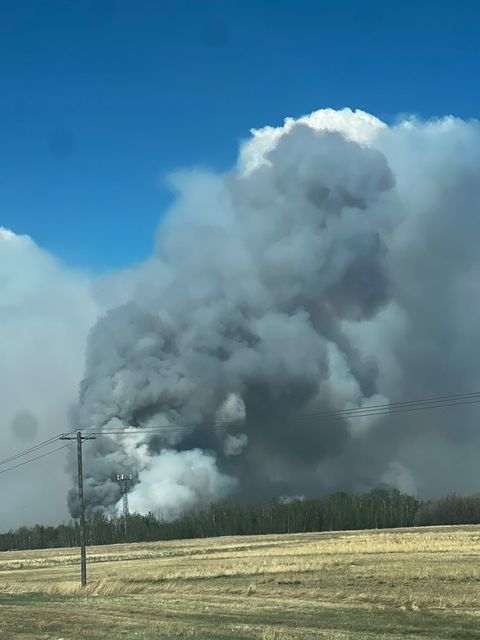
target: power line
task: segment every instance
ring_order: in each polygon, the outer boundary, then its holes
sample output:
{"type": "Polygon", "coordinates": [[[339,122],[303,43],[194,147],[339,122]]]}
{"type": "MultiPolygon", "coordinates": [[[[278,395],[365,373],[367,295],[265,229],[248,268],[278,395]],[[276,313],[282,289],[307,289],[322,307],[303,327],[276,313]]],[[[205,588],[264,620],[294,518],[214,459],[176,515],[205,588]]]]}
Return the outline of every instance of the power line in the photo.
{"type": "Polygon", "coordinates": [[[323,415],[328,416],[334,414],[347,414],[367,411],[380,410],[388,410],[393,411],[397,409],[401,409],[407,407],[422,408],[422,405],[427,405],[427,408],[436,408],[436,406],[457,406],[457,404],[463,404],[463,401],[472,401],[472,403],[480,402],[480,392],[474,392],[472,393],[433,397],[422,399],[399,402],[391,402],[378,405],[370,405],[363,407],[356,407],[345,409],[324,412],[315,415],[323,415]]]}
{"type": "Polygon", "coordinates": [[[23,456],[33,452],[43,447],[47,446],[57,440],[58,440],[58,436],[55,436],[34,446],[22,452],[13,455],[0,461],[0,465],[6,464],[15,460],[23,456]]]}
{"type": "MultiPolygon", "coordinates": [[[[328,420],[335,420],[356,419],[368,417],[395,415],[420,411],[471,405],[480,404],[480,397],[477,401],[451,403],[449,404],[400,408],[395,410],[378,410],[372,411],[360,409],[354,413],[346,414],[340,411],[330,413],[312,414],[297,416],[297,422],[304,421],[311,421],[316,420],[320,422],[324,422],[328,420]]],[[[155,427],[141,428],[127,428],[123,430],[109,431],[110,430],[88,431],[96,435],[139,435],[143,434],[156,435],[163,435],[168,431],[163,427],[155,427]]],[[[229,423],[220,423],[223,427],[228,424],[242,426],[242,421],[233,421],[229,423]]],[[[176,427],[174,431],[181,432],[186,428],[185,427],[176,427]]],[[[219,426],[219,423],[213,423],[213,426],[219,426]]],[[[193,428],[194,424],[188,426],[193,428]]]]}
{"type": "MultiPolygon", "coordinates": [[[[165,431],[179,431],[188,428],[194,428],[199,426],[197,422],[196,424],[190,423],[192,424],[164,425],[154,425],[142,427],[136,427],[130,426],[128,427],[108,428],[104,430],[100,428],[92,428],[82,429],[82,432],[89,433],[122,433],[126,431],[135,434],[152,429],[158,430],[161,429],[165,431]]],[[[215,422],[215,425],[220,424],[235,424],[239,421],[228,421],[230,422],[219,423],[215,422]]]]}
{"type": "Polygon", "coordinates": [[[35,457],[28,460],[7,468],[0,471],[0,474],[2,474],[12,470],[30,463],[40,459],[46,457],[71,445],[73,443],[70,443],[54,449],[48,452],[35,457]]]}
{"type": "MultiPolygon", "coordinates": [[[[439,396],[400,402],[379,404],[362,407],[310,413],[297,416],[296,420],[331,419],[346,419],[386,415],[394,415],[402,413],[478,404],[480,403],[480,391],[471,393],[439,396]]],[[[179,424],[174,426],[170,425],[153,425],[142,427],[113,428],[109,429],[88,429],[84,431],[100,435],[138,435],[144,433],[155,435],[161,435],[168,432],[176,432],[200,426],[193,424],[179,424]]],[[[211,425],[217,427],[240,424],[241,420],[233,420],[231,421],[215,422],[211,425]]]]}
{"type": "MultiPolygon", "coordinates": [[[[296,416],[297,421],[305,420],[348,419],[400,414],[402,413],[471,405],[480,403],[480,391],[467,393],[436,396],[420,399],[410,400],[359,407],[310,413],[296,416]]],[[[81,431],[94,435],[138,435],[142,434],[163,435],[198,428],[200,424],[185,423],[176,425],[153,425],[142,427],[108,428],[104,430],[96,428],[88,428],[81,431]]],[[[8,457],[0,461],[0,466],[7,464],[32,453],[51,444],[64,436],[74,434],[76,429],[67,433],[59,434],[48,439],[23,451],[8,457]]],[[[3,470],[0,474],[46,456],[62,448],[60,447],[49,452],[3,470]]],[[[218,427],[242,424],[238,420],[212,422],[211,426],[218,427]]]]}
{"type": "Polygon", "coordinates": [[[316,418],[334,418],[332,419],[345,418],[350,419],[350,418],[374,416],[379,415],[393,415],[407,412],[411,412],[461,406],[479,404],[480,398],[464,402],[453,402],[441,404],[436,404],[400,407],[391,409],[385,404],[385,408],[379,409],[372,407],[359,408],[349,413],[350,410],[340,410],[336,412],[326,413],[316,415],[312,414],[304,417],[305,419],[316,418]]]}
{"type": "MultiPolygon", "coordinates": [[[[24,456],[34,452],[42,448],[51,444],[59,439],[59,434],[58,434],[46,440],[23,451],[13,455],[0,461],[0,466],[6,464],[24,456]]],[[[69,435],[75,431],[73,431],[64,435],[69,435]]]]}

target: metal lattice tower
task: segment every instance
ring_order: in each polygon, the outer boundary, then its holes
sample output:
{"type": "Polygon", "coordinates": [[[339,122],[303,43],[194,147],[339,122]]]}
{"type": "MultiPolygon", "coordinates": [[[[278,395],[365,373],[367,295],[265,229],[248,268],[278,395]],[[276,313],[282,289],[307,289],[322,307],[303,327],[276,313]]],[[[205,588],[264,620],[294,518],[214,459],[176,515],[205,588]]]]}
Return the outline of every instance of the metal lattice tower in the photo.
{"type": "Polygon", "coordinates": [[[116,481],[120,483],[121,491],[123,499],[123,515],[124,521],[125,537],[127,533],[127,521],[129,513],[128,500],[128,491],[130,482],[134,479],[132,474],[117,473],[116,477],[116,481]]]}

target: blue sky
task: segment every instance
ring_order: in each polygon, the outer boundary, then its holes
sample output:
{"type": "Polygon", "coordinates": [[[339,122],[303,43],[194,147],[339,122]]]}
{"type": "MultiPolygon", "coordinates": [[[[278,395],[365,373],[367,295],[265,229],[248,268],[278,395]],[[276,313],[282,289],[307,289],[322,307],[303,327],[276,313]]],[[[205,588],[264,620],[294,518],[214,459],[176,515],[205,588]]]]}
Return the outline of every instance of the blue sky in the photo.
{"type": "Polygon", "coordinates": [[[201,165],[224,171],[234,162],[239,142],[248,136],[249,128],[280,124],[285,116],[299,116],[318,108],[362,108],[391,123],[398,114],[414,113],[424,117],[451,114],[466,118],[479,117],[480,37],[480,3],[466,1],[452,2],[421,0],[397,3],[363,0],[338,3],[307,0],[135,0],[4,0],[0,5],[0,225],[33,236],[36,241],[70,265],[98,272],[139,261],[151,253],[155,228],[171,197],[161,178],[176,168],[201,165]]]}

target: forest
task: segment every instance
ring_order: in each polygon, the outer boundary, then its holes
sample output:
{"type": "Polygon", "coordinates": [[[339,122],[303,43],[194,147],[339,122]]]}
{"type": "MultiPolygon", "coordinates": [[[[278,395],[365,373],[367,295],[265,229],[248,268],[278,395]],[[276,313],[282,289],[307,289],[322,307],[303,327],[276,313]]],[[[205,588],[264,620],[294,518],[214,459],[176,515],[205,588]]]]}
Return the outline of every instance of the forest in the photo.
{"type": "MultiPolygon", "coordinates": [[[[454,495],[435,500],[423,501],[395,490],[378,489],[365,493],[339,493],[313,498],[299,498],[275,500],[263,505],[246,504],[229,501],[217,502],[202,510],[194,510],[169,523],[152,513],[145,515],[133,513],[124,518],[123,514],[108,515],[98,510],[88,514],[86,520],[87,544],[92,545],[194,538],[234,535],[244,535],[389,528],[431,525],[480,524],[480,496],[462,497],[454,495]]],[[[79,546],[80,540],[79,522],[73,520],[56,526],[37,525],[30,527],[23,527],[0,534],[0,551],[16,549],[35,549],[79,546]]]]}

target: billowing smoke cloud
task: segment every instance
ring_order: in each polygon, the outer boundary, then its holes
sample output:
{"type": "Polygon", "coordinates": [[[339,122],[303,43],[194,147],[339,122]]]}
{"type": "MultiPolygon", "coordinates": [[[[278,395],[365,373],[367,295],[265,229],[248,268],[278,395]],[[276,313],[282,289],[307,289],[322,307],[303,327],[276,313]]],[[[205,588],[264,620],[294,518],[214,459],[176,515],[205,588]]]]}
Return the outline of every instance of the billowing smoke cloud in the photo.
{"type": "Polygon", "coordinates": [[[187,451],[164,450],[157,456],[153,465],[148,465],[140,472],[139,482],[134,488],[129,497],[130,508],[135,512],[146,513],[150,511],[161,513],[162,517],[167,520],[172,520],[181,515],[187,510],[204,506],[213,500],[225,497],[235,488],[236,482],[218,471],[215,458],[197,449],[187,451]]]}
{"type": "MultiPolygon", "coordinates": [[[[86,367],[74,424],[82,428],[132,427],[133,436],[104,435],[90,445],[86,465],[88,507],[114,508],[121,495],[114,474],[130,470],[139,475],[131,495],[132,507],[144,512],[153,509],[169,519],[189,507],[229,494],[237,498],[258,499],[282,495],[309,495],[337,489],[364,489],[386,482],[427,495],[475,488],[476,464],[467,464],[479,436],[472,408],[395,416],[344,420],[305,419],[306,414],[478,389],[477,370],[480,270],[477,242],[480,221],[479,124],[451,118],[425,123],[410,119],[390,128],[364,112],[323,110],[280,127],[255,131],[241,149],[237,166],[224,176],[198,171],[177,173],[170,179],[178,197],[159,228],[156,254],[141,267],[99,283],[113,308],[96,324],[89,335],[86,367]],[[147,428],[164,427],[163,432],[152,435],[147,428]],[[455,465],[465,455],[466,464],[455,465]]],[[[75,514],[75,494],[70,494],[70,507],[75,514]]]]}
{"type": "MultiPolygon", "coordinates": [[[[97,309],[90,293],[88,278],[81,274],[70,271],[46,252],[38,248],[29,237],[16,235],[0,226],[0,396],[2,440],[2,458],[26,449],[37,443],[68,429],[70,424],[69,410],[76,400],[79,378],[82,374],[85,344],[88,330],[97,317],[97,309]]],[[[58,521],[67,516],[65,505],[65,489],[69,481],[65,473],[63,459],[50,457],[1,476],[2,496],[0,503],[0,521],[2,530],[21,524],[50,521],[58,521]]],[[[16,464],[29,458],[23,458],[11,463],[16,464]]],[[[41,449],[37,455],[49,450],[41,449]]]]}
{"type": "MultiPolygon", "coordinates": [[[[85,446],[85,492],[89,508],[116,509],[121,495],[115,476],[120,471],[136,475],[129,497],[132,510],[159,512],[166,519],[224,496],[257,501],[275,496],[305,496],[341,489],[366,489],[385,483],[425,496],[479,491],[476,454],[480,443],[476,405],[398,415],[336,420],[305,418],[319,412],[479,390],[480,259],[477,246],[480,228],[480,124],[450,117],[426,123],[410,119],[389,127],[363,112],[322,110],[279,127],[257,130],[241,148],[237,165],[224,176],[195,169],[174,174],[170,180],[177,197],[159,226],[156,253],[141,266],[94,280],[66,268],[27,237],[0,229],[0,359],[3,451],[8,455],[70,428],[130,428],[132,436],[104,435],[85,446]],[[84,370],[77,408],[71,409],[84,370]]],[[[48,459],[2,476],[9,487],[0,506],[2,527],[63,518],[64,465],[48,459]]],[[[69,509],[76,514],[76,499],[71,491],[69,509]]]]}

